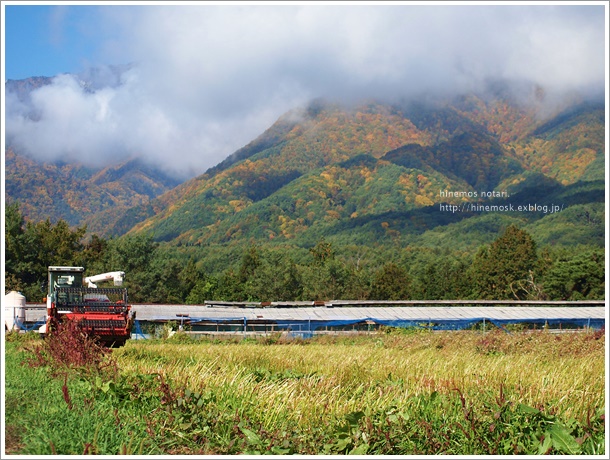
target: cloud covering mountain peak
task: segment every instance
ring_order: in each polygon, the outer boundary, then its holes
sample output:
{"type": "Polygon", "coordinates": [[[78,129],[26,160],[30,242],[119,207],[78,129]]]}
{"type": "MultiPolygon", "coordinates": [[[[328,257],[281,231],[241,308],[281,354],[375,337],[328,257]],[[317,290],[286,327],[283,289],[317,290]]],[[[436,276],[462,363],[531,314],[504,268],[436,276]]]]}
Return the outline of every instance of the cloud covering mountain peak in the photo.
{"type": "Polygon", "coordinates": [[[491,80],[528,81],[542,86],[549,98],[572,92],[603,95],[605,79],[604,29],[604,6],[472,5],[459,6],[388,5],[208,5],[100,7],[94,27],[116,31],[99,43],[100,63],[134,63],[127,66],[92,65],[79,75],[57,75],[50,84],[33,90],[26,101],[7,90],[6,99],[6,140],[20,151],[47,161],[71,160],[100,165],[124,157],[141,156],[183,178],[201,173],[253,139],[285,112],[316,97],[349,103],[374,98],[389,101],[406,99],[423,94],[447,95],[478,90],[491,80]]]}

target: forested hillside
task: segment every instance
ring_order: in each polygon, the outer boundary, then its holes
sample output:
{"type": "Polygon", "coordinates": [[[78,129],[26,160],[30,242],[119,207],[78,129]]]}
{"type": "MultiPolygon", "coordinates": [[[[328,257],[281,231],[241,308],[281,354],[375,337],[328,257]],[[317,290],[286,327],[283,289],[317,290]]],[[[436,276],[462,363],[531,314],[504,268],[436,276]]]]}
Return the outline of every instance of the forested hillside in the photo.
{"type": "MultiPolygon", "coordinates": [[[[478,220],[478,227],[496,235],[490,242],[470,250],[452,246],[450,241],[478,240],[467,227],[450,228],[444,237],[445,245],[402,246],[390,244],[372,246],[346,242],[332,243],[321,237],[310,249],[286,245],[211,245],[204,248],[183,248],[156,243],[148,235],[130,236],[107,240],[97,237],[83,239],[85,228],[71,230],[64,220],[54,225],[47,220],[36,224],[25,223],[16,205],[7,206],[6,227],[6,288],[23,292],[29,301],[40,301],[44,293],[40,288],[49,265],[80,265],[86,267],[86,276],[119,268],[127,273],[125,284],[129,289],[131,302],[140,303],[177,303],[200,304],[207,300],[256,301],[355,299],[372,300],[415,299],[513,299],[560,300],[603,299],[605,286],[604,250],[595,244],[570,246],[538,245],[529,232],[505,221],[494,219],[478,220]],[[466,236],[455,239],[459,233],[466,236]]],[[[589,214],[587,218],[596,219],[597,214],[589,214]]]]}
{"type": "MultiPolygon", "coordinates": [[[[150,204],[130,209],[115,230],[117,234],[124,232],[138,219],[142,220],[129,233],[149,233],[155,240],[197,245],[252,239],[258,242],[285,241],[310,245],[320,236],[342,238],[340,233],[348,231],[352,241],[382,242],[386,236],[400,237],[404,244],[413,242],[413,236],[464,219],[481,217],[479,212],[449,215],[441,210],[440,204],[490,203],[489,192],[501,194],[494,204],[553,203],[560,206],[603,202],[604,183],[581,185],[591,189],[588,194],[562,201],[579,182],[603,181],[604,117],[602,106],[583,104],[569,108],[546,120],[537,119],[534,109],[501,99],[485,100],[474,95],[442,105],[410,104],[390,106],[373,103],[349,109],[317,101],[306,109],[287,114],[259,138],[204,174],[153,200],[150,204]],[[441,196],[441,191],[461,192],[462,196],[441,196]]],[[[545,217],[542,212],[502,212],[501,218],[527,223],[545,217]]]]}
{"type": "Polygon", "coordinates": [[[542,299],[598,299],[604,296],[605,187],[604,168],[604,105],[580,101],[542,116],[535,101],[522,104],[500,91],[492,94],[464,96],[442,101],[407,102],[391,105],[374,102],[349,107],[318,101],[285,114],[264,133],[205,173],[178,185],[139,159],[95,171],[76,164],[42,164],[6,149],[7,228],[7,287],[36,296],[47,265],[83,264],[89,273],[124,269],[134,301],[200,303],[207,299],[250,300],[497,298],[542,299]],[[57,251],[63,237],[72,246],[57,251]],[[514,248],[506,254],[500,249],[503,243],[514,248]]]}
{"type": "Polygon", "coordinates": [[[146,204],[152,199],[177,185],[177,181],[139,160],[135,159],[102,168],[94,168],[72,163],[62,164],[54,164],[44,163],[18,154],[9,146],[5,152],[5,189],[7,203],[18,202],[24,215],[29,220],[36,222],[50,218],[53,223],[61,219],[73,226],[86,224],[90,233],[103,234],[109,225],[113,225],[117,218],[128,209],[138,205],[146,204]]]}

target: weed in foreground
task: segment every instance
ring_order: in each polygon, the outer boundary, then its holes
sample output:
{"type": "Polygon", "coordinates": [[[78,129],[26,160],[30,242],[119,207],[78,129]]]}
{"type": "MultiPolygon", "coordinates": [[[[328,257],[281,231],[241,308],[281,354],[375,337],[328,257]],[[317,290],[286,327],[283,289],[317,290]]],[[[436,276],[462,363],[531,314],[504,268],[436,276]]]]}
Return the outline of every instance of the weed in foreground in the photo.
{"type": "Polygon", "coordinates": [[[65,375],[68,370],[78,370],[86,374],[110,374],[114,376],[119,372],[116,362],[109,358],[110,350],[100,344],[96,338],[88,335],[83,332],[76,321],[67,321],[57,324],[43,342],[30,349],[34,356],[29,360],[29,365],[33,367],[50,367],[52,375],[65,375]]]}

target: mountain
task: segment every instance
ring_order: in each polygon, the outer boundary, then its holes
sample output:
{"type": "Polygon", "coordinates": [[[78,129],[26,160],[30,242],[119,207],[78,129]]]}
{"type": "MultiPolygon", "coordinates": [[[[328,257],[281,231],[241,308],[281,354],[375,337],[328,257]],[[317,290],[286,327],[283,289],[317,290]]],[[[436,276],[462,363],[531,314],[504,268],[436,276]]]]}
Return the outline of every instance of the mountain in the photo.
{"type": "Polygon", "coordinates": [[[138,205],[146,204],[152,199],[173,188],[178,184],[176,180],[137,159],[128,160],[121,164],[100,168],[89,168],[76,164],[50,164],[37,161],[17,153],[9,146],[5,153],[5,191],[7,203],[19,202],[20,210],[26,219],[36,222],[49,218],[53,222],[63,219],[73,226],[87,225],[90,232],[104,235],[107,227],[114,224],[118,217],[128,209],[138,205]]]}
{"type": "MultiPolygon", "coordinates": [[[[182,184],[137,158],[103,168],[92,168],[77,164],[47,164],[25,156],[7,146],[5,162],[6,202],[18,201],[28,220],[63,219],[73,226],[87,224],[89,232],[107,237],[128,234],[146,234],[179,247],[271,242],[311,246],[322,237],[346,244],[393,244],[436,247],[477,245],[491,240],[502,224],[517,223],[528,228],[548,244],[575,244],[576,240],[598,243],[603,236],[605,185],[604,181],[605,115],[604,103],[575,99],[549,112],[541,87],[528,87],[515,91],[512,85],[496,81],[476,93],[441,99],[422,98],[390,104],[372,101],[349,107],[318,100],[286,113],[258,137],[201,175],[182,184]],[[561,205],[561,213],[535,212],[463,211],[468,203],[501,206],[534,204],[561,205]],[[446,211],[441,205],[463,206],[459,211],[446,211]],[[495,192],[500,196],[491,198],[482,195],[495,192]]],[[[80,83],[88,92],[107,84],[117,84],[123,68],[106,68],[81,77],[80,83]]],[[[10,92],[26,105],[29,92],[52,81],[42,77],[5,83],[10,92]]]]}
{"type": "MultiPolygon", "coordinates": [[[[440,204],[462,205],[470,200],[463,197],[441,196],[441,190],[476,196],[471,200],[483,204],[528,204],[534,198],[566,207],[592,204],[591,213],[603,212],[604,129],[605,125],[603,105],[588,103],[573,104],[551,117],[540,118],[535,106],[516,103],[509,97],[490,97],[469,95],[439,103],[414,103],[391,105],[372,102],[351,109],[317,100],[306,108],[287,113],[259,137],[207,172],[144,204],[128,210],[114,230],[118,235],[131,227],[130,234],[148,233],[158,240],[184,245],[226,244],[241,241],[272,242],[293,242],[300,245],[313,245],[320,236],[357,244],[398,240],[403,244],[423,244],[425,233],[469,220],[480,221],[490,216],[480,212],[441,212],[440,204]],[[584,181],[590,184],[587,193],[570,195],[584,181]],[[493,200],[481,195],[495,192],[501,196],[493,200]]],[[[511,220],[529,225],[552,216],[540,212],[496,212],[498,222],[511,220]]],[[[589,233],[599,236],[599,225],[589,233]]]]}
{"type": "MultiPolygon", "coordinates": [[[[114,65],[91,67],[79,74],[65,74],[68,75],[74,75],[82,88],[89,92],[93,92],[104,87],[115,87],[120,85],[122,76],[127,71],[134,66],[130,64],[125,65],[114,65]]],[[[5,83],[5,90],[7,94],[12,93],[22,102],[26,102],[30,99],[30,95],[32,91],[41,87],[52,84],[54,77],[41,76],[37,76],[17,80],[13,79],[7,79],[5,83]]]]}
{"type": "MultiPolygon", "coordinates": [[[[26,219],[36,222],[48,218],[53,222],[63,219],[73,226],[87,225],[90,233],[107,234],[106,228],[116,226],[116,221],[130,208],[148,203],[152,199],[178,185],[180,181],[140,159],[134,158],[104,167],[90,167],[77,163],[56,162],[48,163],[23,154],[13,147],[8,139],[5,149],[5,198],[7,203],[19,202],[21,212],[26,219]]],[[[32,77],[20,80],[6,80],[5,85],[6,98],[12,98],[12,103],[20,108],[22,115],[34,119],[40,115],[32,108],[31,94],[35,90],[53,83],[55,77],[32,77]]],[[[92,68],[74,77],[85,92],[92,93],[102,88],[118,86],[124,72],[132,66],[108,66],[92,68]]]]}

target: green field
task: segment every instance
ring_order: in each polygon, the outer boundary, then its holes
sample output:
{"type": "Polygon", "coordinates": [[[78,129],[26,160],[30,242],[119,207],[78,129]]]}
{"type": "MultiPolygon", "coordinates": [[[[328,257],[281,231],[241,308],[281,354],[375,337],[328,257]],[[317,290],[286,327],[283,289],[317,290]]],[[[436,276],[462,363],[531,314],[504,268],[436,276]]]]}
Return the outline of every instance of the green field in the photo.
{"type": "Polygon", "coordinates": [[[389,330],[380,334],[345,337],[319,337],[308,340],[285,340],[278,336],[256,339],[196,340],[179,333],[166,340],[129,341],[125,347],[114,350],[99,363],[91,355],[78,365],[60,365],[61,357],[51,358],[48,343],[26,335],[8,334],[5,343],[5,429],[7,454],[312,454],[342,454],[347,453],[396,455],[437,454],[605,454],[605,336],[603,332],[553,333],[546,331],[527,332],[481,331],[442,332],[389,330]]]}

